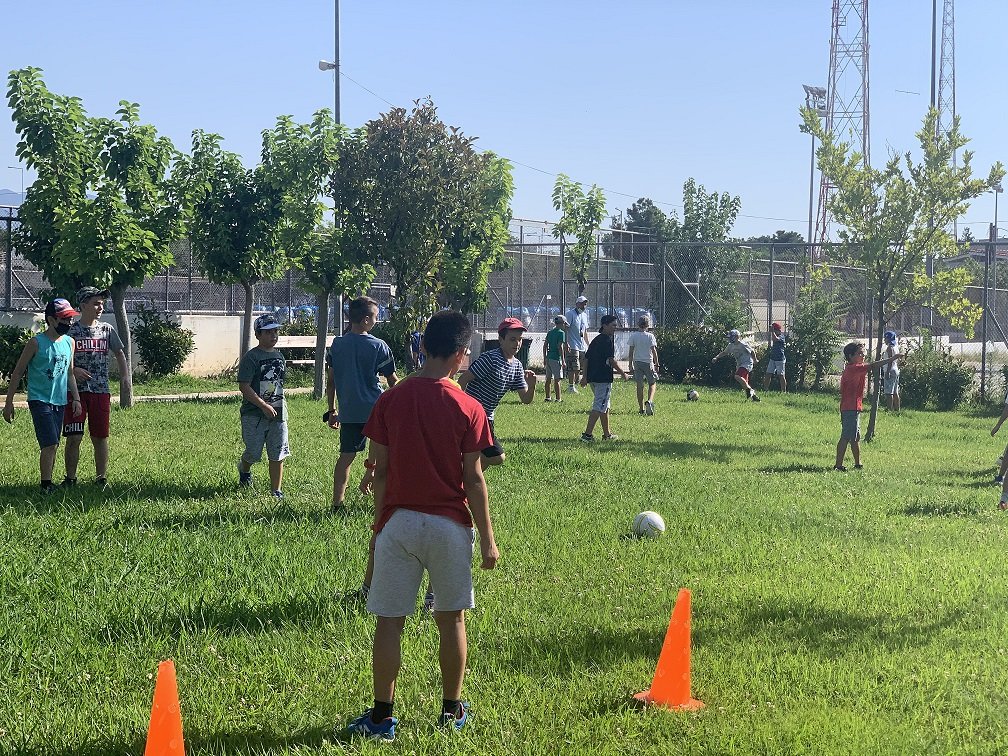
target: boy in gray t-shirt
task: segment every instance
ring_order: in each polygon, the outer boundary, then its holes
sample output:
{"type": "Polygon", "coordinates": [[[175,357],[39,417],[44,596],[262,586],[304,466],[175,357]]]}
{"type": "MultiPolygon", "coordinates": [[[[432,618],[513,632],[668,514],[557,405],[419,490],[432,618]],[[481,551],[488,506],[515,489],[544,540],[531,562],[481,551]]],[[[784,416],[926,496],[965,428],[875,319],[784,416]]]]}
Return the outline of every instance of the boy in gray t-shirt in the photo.
{"type": "Polygon", "coordinates": [[[272,314],[258,316],[254,324],[255,333],[258,343],[243,356],[239,364],[237,379],[243,398],[240,410],[241,429],[245,450],[238,462],[239,485],[246,486],[251,484],[251,465],[261,460],[264,445],[267,452],[271,487],[274,497],[282,499],[283,460],[289,455],[286,406],[283,390],[285,374],[285,361],[283,355],[275,349],[281,324],[272,314]]]}
{"type": "Polygon", "coordinates": [[[754,402],[759,402],[760,400],[755,391],[749,384],[748,379],[755,362],[755,351],[748,345],[741,341],[739,330],[733,329],[728,332],[728,344],[712,361],[712,365],[725,356],[732,356],[736,363],[735,381],[746,391],[748,397],[754,402]]]}

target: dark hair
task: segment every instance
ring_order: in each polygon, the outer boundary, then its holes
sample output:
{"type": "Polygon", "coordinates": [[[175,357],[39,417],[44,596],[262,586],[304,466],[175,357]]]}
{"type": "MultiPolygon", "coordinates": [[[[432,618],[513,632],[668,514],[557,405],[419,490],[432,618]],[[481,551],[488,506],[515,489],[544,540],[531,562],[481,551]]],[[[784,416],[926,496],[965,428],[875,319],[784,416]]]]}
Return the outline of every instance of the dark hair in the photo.
{"type": "Polygon", "coordinates": [[[600,328],[617,321],[618,319],[616,315],[608,314],[601,317],[600,323],[600,328]]]}
{"type": "Polygon", "coordinates": [[[465,315],[454,311],[442,311],[433,315],[427,323],[423,333],[422,343],[429,359],[448,358],[467,346],[471,340],[473,329],[471,323],[465,315]]]}
{"type": "Polygon", "coordinates": [[[366,296],[362,296],[355,299],[351,300],[348,306],[348,316],[351,323],[360,323],[368,314],[372,307],[378,310],[378,304],[376,300],[366,296]]]}
{"type": "Polygon", "coordinates": [[[858,350],[864,350],[864,344],[858,341],[853,341],[844,346],[843,353],[846,361],[850,361],[858,350]]]}

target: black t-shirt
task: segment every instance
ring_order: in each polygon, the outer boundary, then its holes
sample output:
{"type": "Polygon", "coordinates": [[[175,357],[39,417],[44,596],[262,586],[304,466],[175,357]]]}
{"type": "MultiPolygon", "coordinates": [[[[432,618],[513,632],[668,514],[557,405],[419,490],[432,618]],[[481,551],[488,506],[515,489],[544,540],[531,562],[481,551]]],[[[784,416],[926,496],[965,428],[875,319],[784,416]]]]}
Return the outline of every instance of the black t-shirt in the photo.
{"type": "Polygon", "coordinates": [[[614,337],[599,333],[590,343],[586,355],[586,378],[589,383],[612,383],[614,370],[608,361],[615,357],[615,350],[614,337]]]}

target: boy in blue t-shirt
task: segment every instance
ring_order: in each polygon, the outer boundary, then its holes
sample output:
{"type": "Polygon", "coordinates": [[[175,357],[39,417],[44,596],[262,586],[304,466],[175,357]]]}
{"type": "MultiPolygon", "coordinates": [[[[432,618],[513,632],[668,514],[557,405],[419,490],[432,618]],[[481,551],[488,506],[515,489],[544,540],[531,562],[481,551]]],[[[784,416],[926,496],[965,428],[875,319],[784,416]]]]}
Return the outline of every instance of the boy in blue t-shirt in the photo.
{"type": "Polygon", "coordinates": [[[5,422],[13,423],[14,415],[13,397],[26,372],[28,376],[27,396],[29,408],[40,449],[40,475],[42,492],[48,494],[57,490],[51,479],[62,430],[65,406],[69,395],[72,399],[72,415],[77,418],[82,412],[79,392],[73,373],[74,340],[67,336],[75,316],[79,314],[66,299],[56,298],[47,304],[45,311],[46,330],[30,339],[26,344],[13,371],[3,413],[5,422]]]}
{"type": "Polygon", "coordinates": [[[769,359],[764,378],[764,389],[768,389],[771,381],[771,376],[775,375],[779,377],[780,392],[786,393],[787,389],[785,370],[786,366],[786,357],[785,353],[786,343],[786,338],[782,331],[782,325],[778,322],[773,322],[770,333],[771,341],[769,359]]]}
{"type": "MultiPolygon", "coordinates": [[[[385,376],[390,388],[398,382],[393,355],[387,343],[369,334],[377,322],[379,309],[376,301],[369,297],[360,297],[349,302],[348,309],[351,331],[343,336],[334,338],[328,353],[327,420],[330,428],[340,430],[340,453],[334,469],[333,508],[342,508],[351,465],[357,454],[365,450],[366,439],[362,432],[375,403],[382,393],[378,376],[385,376]]],[[[369,490],[374,471],[368,469],[361,483],[362,492],[369,490]]]]}

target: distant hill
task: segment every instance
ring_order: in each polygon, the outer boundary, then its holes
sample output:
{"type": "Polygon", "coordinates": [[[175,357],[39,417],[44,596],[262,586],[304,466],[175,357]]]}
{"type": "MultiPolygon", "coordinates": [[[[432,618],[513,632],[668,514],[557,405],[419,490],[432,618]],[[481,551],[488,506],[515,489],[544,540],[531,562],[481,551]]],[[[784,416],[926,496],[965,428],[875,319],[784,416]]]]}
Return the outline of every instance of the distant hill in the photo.
{"type": "Polygon", "coordinates": [[[0,188],[0,206],[19,206],[23,200],[23,196],[19,191],[0,188]]]}

